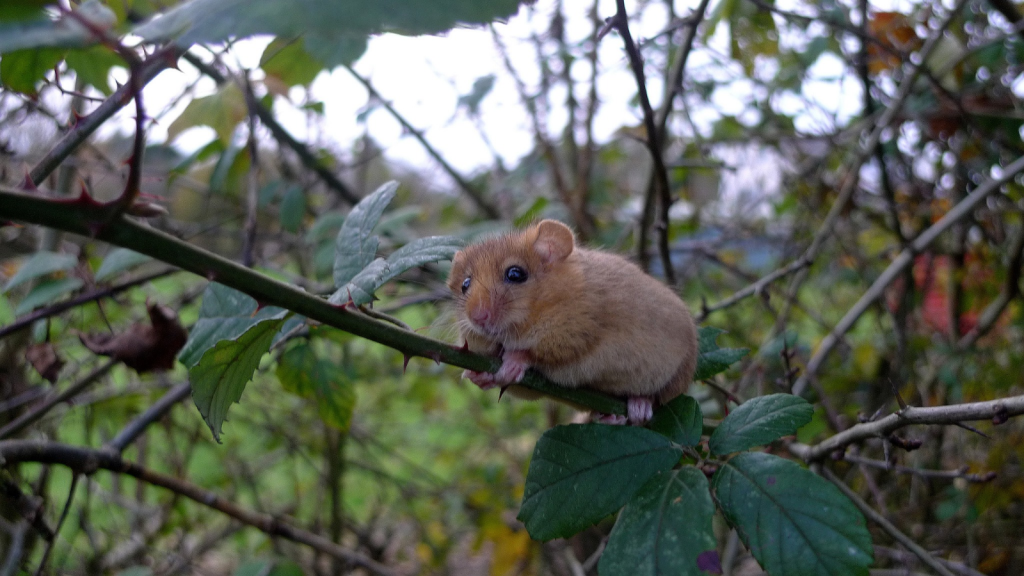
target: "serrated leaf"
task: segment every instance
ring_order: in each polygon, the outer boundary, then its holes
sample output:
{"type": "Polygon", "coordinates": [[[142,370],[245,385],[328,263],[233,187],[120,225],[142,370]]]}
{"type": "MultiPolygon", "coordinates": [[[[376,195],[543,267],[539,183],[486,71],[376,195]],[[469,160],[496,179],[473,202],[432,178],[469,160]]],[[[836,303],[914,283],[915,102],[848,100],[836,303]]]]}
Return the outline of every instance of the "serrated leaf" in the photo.
{"type": "Polygon", "coordinates": [[[557,426],[545,433],[535,447],[526,480],[523,501],[518,516],[534,539],[543,541],[572,535],[617,511],[657,472],[670,469],[679,459],[680,455],[667,438],[652,431],[641,428],[595,424],[557,426]]]}
{"type": "Polygon", "coordinates": [[[180,133],[189,128],[197,126],[207,126],[213,128],[221,142],[226,145],[230,143],[236,126],[245,119],[248,113],[244,95],[239,87],[233,82],[226,82],[215,93],[208,96],[192,99],[181,114],[168,126],[167,144],[172,143],[180,133]]]}
{"type": "Polygon", "coordinates": [[[342,305],[348,304],[361,305],[372,302],[374,293],[378,287],[382,285],[389,269],[386,259],[378,258],[361,271],[349,282],[335,291],[328,299],[331,304],[342,305]]]}
{"type": "Polygon", "coordinates": [[[285,390],[304,398],[314,401],[320,415],[324,422],[344,433],[348,433],[355,404],[355,393],[351,381],[342,369],[332,362],[318,358],[312,348],[307,343],[288,350],[281,358],[276,373],[285,390]]]}
{"type": "Polygon", "coordinates": [[[239,400],[246,385],[251,379],[263,356],[269,349],[272,341],[284,322],[282,318],[257,321],[236,339],[221,340],[205,351],[197,364],[190,368],[189,375],[192,386],[192,398],[218,443],[223,423],[231,405],[239,400]]]}
{"type": "Polygon", "coordinates": [[[125,248],[115,248],[107,254],[95,276],[95,281],[101,282],[113,277],[121,272],[141,264],[152,260],[153,258],[125,248]]]}
{"type": "Polygon", "coordinates": [[[188,340],[180,352],[178,358],[186,367],[192,368],[198,363],[207,351],[221,341],[237,339],[254,325],[265,320],[283,318],[287,311],[276,307],[267,307],[260,309],[256,300],[245,294],[220,284],[210,283],[204,293],[199,318],[190,331],[188,340]]]}
{"type": "Polygon", "coordinates": [[[598,571],[601,576],[624,576],[697,575],[721,572],[712,525],[715,508],[711,498],[708,482],[703,472],[691,465],[675,470],[658,472],[649,480],[625,507],[616,522],[600,560],[598,571]]]}
{"type": "Polygon", "coordinates": [[[63,296],[82,287],[84,282],[78,278],[70,277],[61,279],[41,282],[32,289],[18,305],[15,311],[16,315],[26,314],[37,308],[54,302],[63,296]]]}
{"type": "Polygon", "coordinates": [[[24,283],[55,272],[68,271],[74,268],[77,263],[77,259],[74,255],[44,251],[39,251],[27,260],[7,283],[3,289],[5,293],[24,283]]]}
{"type": "Polygon", "coordinates": [[[698,332],[699,352],[694,381],[706,379],[726,370],[734,363],[746,356],[749,351],[748,349],[720,348],[716,341],[718,336],[725,331],[712,327],[701,327],[698,332]]]}
{"type": "Polygon", "coordinates": [[[673,442],[685,446],[693,446],[700,442],[703,429],[703,416],[699,405],[692,397],[685,395],[679,395],[667,404],[661,406],[656,410],[648,428],[670,438],[673,442]]]}
{"type": "Polygon", "coordinates": [[[380,240],[372,232],[388,204],[393,200],[399,183],[392,181],[383,185],[356,204],[345,219],[336,238],[335,249],[334,281],[336,287],[340,288],[351,281],[374,260],[380,240]]]}
{"type": "Polygon", "coordinates": [[[741,539],[768,574],[784,574],[788,576],[817,576],[821,574],[839,574],[853,576],[866,576],[873,559],[872,542],[861,513],[835,486],[793,462],[765,453],[743,453],[729,460],[715,474],[712,481],[715,497],[729,524],[736,528],[741,539]]]}
{"type": "Polygon", "coordinates": [[[719,425],[709,439],[709,448],[713,454],[722,455],[746,450],[752,447],[767,444],[783,436],[793,434],[802,426],[809,422],[813,413],[813,407],[801,397],[789,394],[773,394],[748,400],[732,411],[719,425]]]}
{"type": "Polygon", "coordinates": [[[292,186],[285,194],[282,200],[280,208],[280,222],[283,229],[289,232],[296,233],[301,226],[306,210],[306,198],[305,193],[301,187],[297,186],[292,186]]]}

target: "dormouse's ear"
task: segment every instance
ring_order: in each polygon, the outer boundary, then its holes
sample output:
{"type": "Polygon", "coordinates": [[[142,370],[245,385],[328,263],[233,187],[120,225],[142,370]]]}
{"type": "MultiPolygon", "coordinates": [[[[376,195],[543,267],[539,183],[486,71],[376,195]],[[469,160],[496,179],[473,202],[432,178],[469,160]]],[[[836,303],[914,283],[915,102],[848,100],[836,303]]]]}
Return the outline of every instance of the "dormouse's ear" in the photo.
{"type": "Polygon", "coordinates": [[[463,277],[465,264],[465,256],[464,251],[460,250],[455,255],[452,261],[452,265],[449,272],[448,286],[449,286],[453,292],[464,281],[463,277]]]}
{"type": "Polygon", "coordinates": [[[553,220],[543,220],[537,226],[537,237],[533,245],[535,251],[543,263],[548,264],[563,260],[572,253],[575,243],[574,235],[570,228],[560,222],[553,220]]]}

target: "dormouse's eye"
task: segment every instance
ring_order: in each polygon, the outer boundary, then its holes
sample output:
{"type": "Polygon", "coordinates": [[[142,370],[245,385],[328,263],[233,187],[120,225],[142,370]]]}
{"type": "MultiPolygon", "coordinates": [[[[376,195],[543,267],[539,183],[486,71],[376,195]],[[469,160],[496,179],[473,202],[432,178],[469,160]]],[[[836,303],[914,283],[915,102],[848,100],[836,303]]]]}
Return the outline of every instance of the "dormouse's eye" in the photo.
{"type": "Polygon", "coordinates": [[[461,289],[463,294],[465,294],[468,290],[471,284],[471,279],[470,277],[466,277],[462,284],[461,289]]]}
{"type": "Polygon", "coordinates": [[[526,270],[519,266],[513,265],[508,268],[505,272],[505,280],[510,283],[524,283],[528,278],[528,274],[526,270]]]}

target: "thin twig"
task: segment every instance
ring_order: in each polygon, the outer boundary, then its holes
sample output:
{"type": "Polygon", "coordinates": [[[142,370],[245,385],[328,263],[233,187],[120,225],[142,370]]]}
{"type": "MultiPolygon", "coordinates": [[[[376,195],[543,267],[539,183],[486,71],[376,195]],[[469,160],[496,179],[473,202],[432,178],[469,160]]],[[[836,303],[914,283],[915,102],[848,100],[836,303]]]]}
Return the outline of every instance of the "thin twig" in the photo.
{"type": "Polygon", "coordinates": [[[122,429],[113,439],[106,443],[106,447],[110,448],[120,453],[140,435],[144,432],[148,426],[165,415],[172,407],[189,396],[191,389],[190,382],[186,381],[177,385],[169,391],[156,402],[122,429]]]}
{"type": "Polygon", "coordinates": [[[72,470],[72,480],[68,495],[65,504],[58,522],[54,530],[54,537],[48,541],[42,557],[36,571],[36,576],[40,576],[43,572],[56,541],[60,530],[66,519],[72,503],[80,477],[77,471],[72,470]]]}
{"type": "Polygon", "coordinates": [[[10,436],[22,430],[47,414],[53,407],[70,399],[83,392],[102,378],[119,362],[115,360],[110,360],[90,373],[66,390],[47,399],[42,404],[23,414],[0,429],[0,439],[10,436]]]}
{"type": "Polygon", "coordinates": [[[946,567],[915,542],[903,533],[887,519],[872,508],[855,492],[848,487],[830,470],[826,467],[821,467],[821,473],[847,496],[861,512],[884,531],[917,556],[925,564],[942,576],[955,576],[946,567]]]}
{"type": "Polygon", "coordinates": [[[860,465],[872,467],[904,474],[908,474],[926,478],[944,479],[951,480],[962,479],[972,483],[986,483],[991,481],[998,475],[991,471],[984,473],[969,473],[966,466],[956,470],[928,470],[892,464],[886,461],[866,458],[852,454],[845,454],[843,459],[860,465]]]}
{"type": "Polygon", "coordinates": [[[768,274],[723,300],[711,306],[702,305],[701,313],[697,320],[700,324],[712,313],[727,308],[750,296],[762,294],[766,287],[776,280],[809,266],[811,262],[804,258],[799,258],[791,263],[768,274]]]}
{"type": "Polygon", "coordinates": [[[170,268],[148,274],[111,287],[93,290],[75,297],[69,300],[40,309],[19,318],[7,326],[0,328],[0,339],[30,326],[36,321],[54,316],[70,309],[91,301],[113,296],[124,291],[180,271],[179,269],[170,268]]]}
{"type": "Polygon", "coordinates": [[[484,198],[483,193],[471,184],[448,163],[440,154],[426,139],[421,130],[415,128],[386,100],[376,90],[368,80],[349,66],[345,65],[350,74],[364,86],[372,98],[380,102],[383,107],[423,146],[425,150],[442,168],[485,215],[490,218],[495,219],[500,218],[500,212],[484,198]]]}
{"type": "MultiPolygon", "coordinates": [[[[296,155],[304,166],[314,172],[326,186],[349,204],[354,205],[359,201],[359,197],[345,184],[319,161],[306,145],[296,139],[279,124],[271,112],[251,94],[247,94],[251,111],[255,112],[262,124],[268,128],[275,139],[281,144],[291,149],[296,155]]],[[[214,67],[204,62],[196,56],[190,53],[185,53],[183,58],[217,83],[222,84],[228,81],[227,77],[214,67]]]]}

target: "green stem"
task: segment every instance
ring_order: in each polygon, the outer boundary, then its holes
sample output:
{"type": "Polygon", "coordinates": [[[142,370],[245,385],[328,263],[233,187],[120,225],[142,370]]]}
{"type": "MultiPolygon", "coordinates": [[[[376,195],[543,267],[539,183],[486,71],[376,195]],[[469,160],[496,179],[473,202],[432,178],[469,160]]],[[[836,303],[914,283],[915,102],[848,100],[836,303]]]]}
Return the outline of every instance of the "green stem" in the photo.
{"type": "MultiPolygon", "coordinates": [[[[439,340],[429,338],[333,304],[293,286],[274,279],[160,231],[139,224],[122,216],[106,223],[109,211],[88,199],[56,200],[36,195],[27,195],[14,188],[0,185],[0,218],[27,222],[91,237],[136,251],[248,294],[262,304],[282,307],[322,323],[395,349],[408,356],[420,356],[475,371],[496,372],[502,363],[496,358],[478,355],[439,340]]],[[[584,406],[605,414],[625,414],[625,402],[594,391],[567,389],[554,384],[533,371],[520,384],[558,399],[584,406]]]]}

